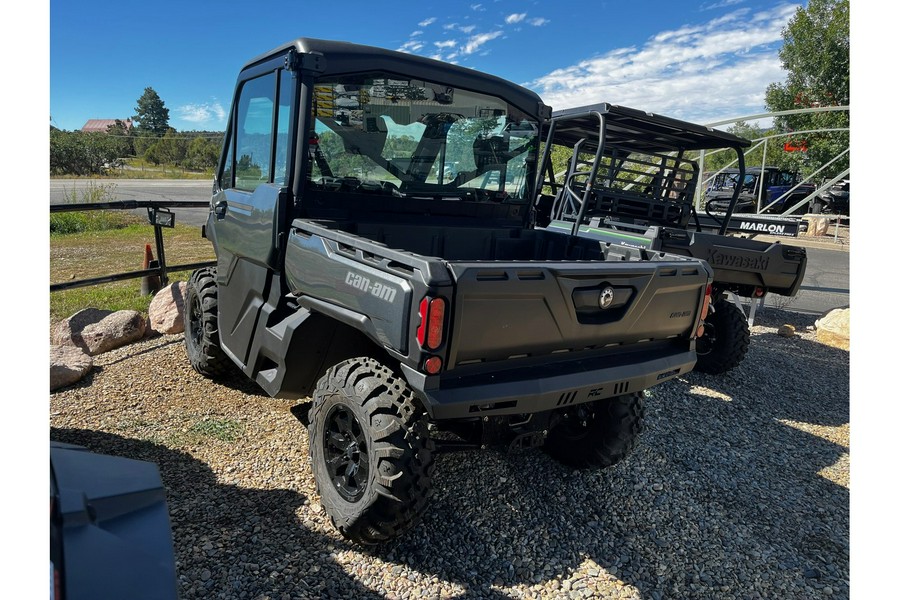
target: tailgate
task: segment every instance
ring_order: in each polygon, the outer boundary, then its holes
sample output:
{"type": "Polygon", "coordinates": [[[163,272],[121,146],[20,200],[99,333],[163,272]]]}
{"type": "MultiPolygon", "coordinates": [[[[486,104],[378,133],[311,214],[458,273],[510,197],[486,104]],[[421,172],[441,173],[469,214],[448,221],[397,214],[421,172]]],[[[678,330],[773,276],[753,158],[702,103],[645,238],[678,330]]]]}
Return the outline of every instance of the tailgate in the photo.
{"type": "Polygon", "coordinates": [[[457,284],[447,368],[470,364],[629,344],[691,335],[697,325],[698,313],[709,277],[705,264],[689,258],[668,261],[528,263],[494,263],[462,262],[450,263],[449,268],[457,284]]]}

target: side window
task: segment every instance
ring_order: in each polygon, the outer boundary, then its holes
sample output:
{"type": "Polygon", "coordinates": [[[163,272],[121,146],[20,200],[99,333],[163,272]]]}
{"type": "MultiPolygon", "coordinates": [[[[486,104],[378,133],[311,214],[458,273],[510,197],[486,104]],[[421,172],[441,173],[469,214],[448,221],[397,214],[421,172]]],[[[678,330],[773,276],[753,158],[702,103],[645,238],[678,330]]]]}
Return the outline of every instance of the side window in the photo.
{"type": "Polygon", "coordinates": [[[293,77],[289,71],[281,70],[280,75],[278,110],[276,133],[275,170],[274,183],[286,186],[288,169],[287,165],[288,145],[290,140],[289,129],[290,125],[293,77]]]}
{"type": "Polygon", "coordinates": [[[242,87],[239,98],[236,125],[235,147],[234,160],[235,188],[246,191],[253,191],[261,184],[268,181],[271,163],[275,86],[275,74],[273,73],[246,82],[242,87]]]}
{"type": "Polygon", "coordinates": [[[233,135],[230,135],[224,139],[223,148],[223,154],[224,158],[223,162],[222,171],[220,177],[220,187],[223,189],[228,189],[233,187],[233,183],[232,179],[233,175],[233,171],[232,166],[233,162],[232,143],[231,143],[233,135]]]}

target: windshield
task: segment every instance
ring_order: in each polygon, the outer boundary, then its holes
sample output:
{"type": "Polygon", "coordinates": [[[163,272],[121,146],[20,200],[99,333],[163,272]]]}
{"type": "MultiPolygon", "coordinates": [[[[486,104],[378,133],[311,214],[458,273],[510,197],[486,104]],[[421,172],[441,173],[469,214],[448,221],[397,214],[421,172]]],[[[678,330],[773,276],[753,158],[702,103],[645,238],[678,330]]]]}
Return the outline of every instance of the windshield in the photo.
{"type": "Polygon", "coordinates": [[[372,73],[316,82],[314,90],[313,108],[315,126],[310,135],[310,184],[321,190],[351,192],[386,191],[396,196],[439,198],[450,200],[474,199],[521,203],[527,202],[538,143],[538,129],[536,121],[499,98],[420,80],[401,79],[387,74],[372,73]]]}
{"type": "MultiPolygon", "coordinates": [[[[712,187],[713,190],[732,189],[736,186],[739,179],[739,173],[719,173],[716,177],[715,181],[712,187]]],[[[754,174],[745,174],[744,177],[742,189],[745,191],[751,191],[754,189],[757,176],[754,174]]]]}

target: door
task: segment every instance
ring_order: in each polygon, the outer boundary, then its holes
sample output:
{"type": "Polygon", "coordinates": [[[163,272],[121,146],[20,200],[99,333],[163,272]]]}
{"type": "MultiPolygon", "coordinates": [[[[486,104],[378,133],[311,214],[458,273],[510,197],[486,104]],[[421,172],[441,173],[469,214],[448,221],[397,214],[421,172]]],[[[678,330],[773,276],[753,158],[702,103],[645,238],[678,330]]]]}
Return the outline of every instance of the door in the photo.
{"type": "Polygon", "coordinates": [[[289,127],[293,94],[293,78],[289,72],[279,69],[246,80],[239,86],[232,111],[229,133],[225,143],[217,190],[213,198],[218,267],[217,274],[219,289],[218,299],[220,342],[242,365],[246,362],[258,316],[268,294],[273,272],[278,263],[278,236],[289,207],[289,175],[288,170],[291,139],[289,127]]]}

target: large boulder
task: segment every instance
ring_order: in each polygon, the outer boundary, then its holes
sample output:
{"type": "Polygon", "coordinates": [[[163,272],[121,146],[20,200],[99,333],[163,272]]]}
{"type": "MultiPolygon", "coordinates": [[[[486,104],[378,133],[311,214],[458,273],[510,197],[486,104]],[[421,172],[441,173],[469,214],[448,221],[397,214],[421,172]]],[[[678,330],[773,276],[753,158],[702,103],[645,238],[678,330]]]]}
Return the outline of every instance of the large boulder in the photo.
{"type": "Polygon", "coordinates": [[[93,359],[83,349],[73,346],[50,345],[50,392],[72,384],[82,379],[91,369],[93,365],[93,359]]]}
{"type": "Polygon", "coordinates": [[[834,309],[815,322],[817,340],[825,344],[845,350],[849,350],[850,338],[850,308],[844,308],[842,309],[834,309]]]}
{"type": "Polygon", "coordinates": [[[808,215],[803,217],[803,220],[807,222],[807,227],[806,236],[813,237],[825,236],[829,227],[830,217],[826,216],[812,216],[808,215]]]}
{"type": "Polygon", "coordinates": [[[85,308],[55,326],[51,334],[51,344],[73,346],[83,349],[88,354],[93,356],[139,340],[143,337],[146,331],[146,321],[140,312],[132,310],[112,311],[93,308],[85,308]]]}
{"type": "Polygon", "coordinates": [[[176,282],[158,291],[148,308],[150,326],[152,330],[162,334],[175,334],[184,332],[184,304],[187,288],[186,282],[176,282]]]}

